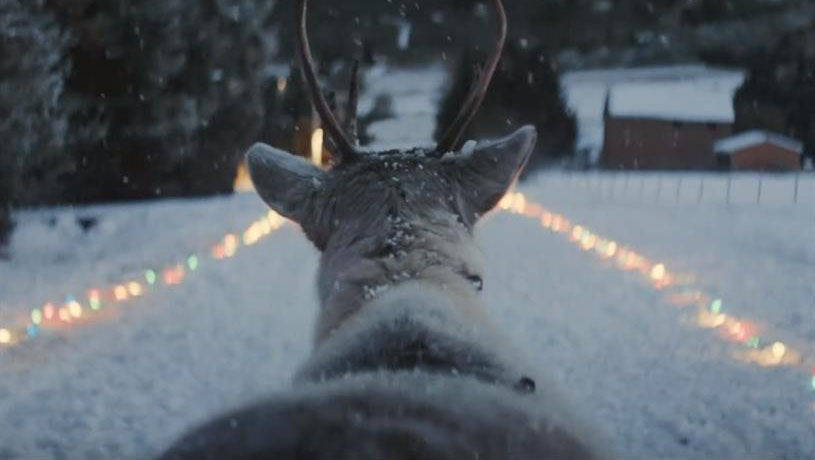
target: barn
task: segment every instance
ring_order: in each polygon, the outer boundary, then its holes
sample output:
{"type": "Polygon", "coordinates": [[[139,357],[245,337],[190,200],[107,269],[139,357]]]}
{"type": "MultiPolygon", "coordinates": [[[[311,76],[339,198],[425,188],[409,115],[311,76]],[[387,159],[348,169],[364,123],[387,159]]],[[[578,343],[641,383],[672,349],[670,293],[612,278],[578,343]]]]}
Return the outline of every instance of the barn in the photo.
{"type": "Polygon", "coordinates": [[[795,171],[801,169],[802,161],[803,144],[797,140],[778,134],[760,130],[752,130],[719,140],[713,145],[719,164],[723,169],[742,170],[783,171],[795,171]]]}
{"type": "Polygon", "coordinates": [[[672,80],[660,82],[618,84],[608,89],[604,113],[604,139],[600,162],[601,167],[608,169],[695,170],[715,169],[718,164],[713,148],[714,142],[732,135],[734,116],[731,91],[715,84],[704,84],[697,82],[672,80]]]}

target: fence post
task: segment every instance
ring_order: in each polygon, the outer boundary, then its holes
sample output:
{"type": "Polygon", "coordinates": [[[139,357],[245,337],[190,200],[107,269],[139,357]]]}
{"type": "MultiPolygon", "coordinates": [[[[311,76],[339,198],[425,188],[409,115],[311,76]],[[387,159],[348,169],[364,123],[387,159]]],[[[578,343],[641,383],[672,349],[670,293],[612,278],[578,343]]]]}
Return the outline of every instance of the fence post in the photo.
{"type": "Polygon", "coordinates": [[[609,199],[612,200],[614,199],[615,186],[618,174],[617,172],[616,172],[612,174],[610,182],[611,182],[610,186],[609,195],[609,199]]]}
{"type": "Polygon", "coordinates": [[[657,190],[655,196],[655,202],[659,202],[662,186],[662,178],[661,174],[658,173],[657,179],[658,177],[657,190]]]}
{"type": "Polygon", "coordinates": [[[629,184],[630,176],[630,170],[629,172],[628,170],[623,173],[625,174],[624,183],[623,195],[627,197],[629,184]]]}
{"type": "Polygon", "coordinates": [[[800,173],[796,172],[794,184],[794,190],[793,203],[797,204],[798,200],[799,181],[800,177],[800,173]]]}
{"type": "Polygon", "coordinates": [[[645,176],[641,171],[640,176],[640,178],[639,197],[640,202],[643,198],[645,181],[645,176]]]}
{"type": "Polygon", "coordinates": [[[677,184],[675,198],[676,203],[679,203],[680,199],[681,190],[682,182],[682,177],[680,176],[677,182],[677,184]]]}
{"type": "Polygon", "coordinates": [[[731,197],[732,173],[728,173],[727,183],[726,190],[726,204],[730,204],[731,197]]]}
{"type": "Polygon", "coordinates": [[[759,173],[759,179],[758,184],[757,195],[756,204],[760,204],[761,197],[762,191],[762,184],[763,174],[759,173]]]}
{"type": "Polygon", "coordinates": [[[702,202],[704,189],[704,176],[700,178],[699,186],[697,200],[697,204],[699,204],[702,202]]]}

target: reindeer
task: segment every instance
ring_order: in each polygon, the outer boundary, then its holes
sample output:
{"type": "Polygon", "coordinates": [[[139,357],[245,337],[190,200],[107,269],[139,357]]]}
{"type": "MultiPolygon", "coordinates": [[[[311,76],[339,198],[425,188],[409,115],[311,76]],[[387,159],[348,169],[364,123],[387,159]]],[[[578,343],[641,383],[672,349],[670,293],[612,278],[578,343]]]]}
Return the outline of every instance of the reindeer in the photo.
{"type": "Polygon", "coordinates": [[[261,143],[251,147],[247,153],[251,176],[261,197],[272,209],[298,223],[321,253],[318,277],[320,308],[312,354],[294,378],[298,389],[219,418],[183,437],[163,458],[454,459],[580,459],[597,457],[595,434],[561,406],[561,400],[548,385],[537,390],[535,381],[522,372],[502,335],[493,326],[481,298],[483,262],[473,239],[473,226],[509,189],[527,162],[536,140],[536,129],[526,125],[504,139],[461,145],[462,135],[481,104],[501,56],[507,29],[506,15],[501,0],[492,0],[500,23],[496,45],[455,120],[434,149],[363,153],[356,144],[356,77],[352,78],[346,121],[342,127],[321,92],[315,71],[306,29],[306,0],[298,0],[299,55],[303,72],[324,127],[334,144],[336,166],[325,172],[301,158],[261,143]]]}

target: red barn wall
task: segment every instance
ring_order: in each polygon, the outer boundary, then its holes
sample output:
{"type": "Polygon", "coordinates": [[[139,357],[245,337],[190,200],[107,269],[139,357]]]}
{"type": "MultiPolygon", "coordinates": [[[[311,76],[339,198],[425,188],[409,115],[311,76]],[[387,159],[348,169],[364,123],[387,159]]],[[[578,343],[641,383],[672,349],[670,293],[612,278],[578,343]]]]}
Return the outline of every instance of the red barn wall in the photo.
{"type": "Polygon", "coordinates": [[[770,143],[764,143],[734,152],[731,156],[731,169],[738,170],[761,170],[778,171],[801,170],[801,156],[797,153],[770,143]]]}
{"type": "Polygon", "coordinates": [[[652,119],[606,117],[605,122],[604,144],[600,164],[606,169],[716,169],[717,160],[713,152],[713,142],[732,134],[732,123],[722,123],[677,122],[652,119]]]}

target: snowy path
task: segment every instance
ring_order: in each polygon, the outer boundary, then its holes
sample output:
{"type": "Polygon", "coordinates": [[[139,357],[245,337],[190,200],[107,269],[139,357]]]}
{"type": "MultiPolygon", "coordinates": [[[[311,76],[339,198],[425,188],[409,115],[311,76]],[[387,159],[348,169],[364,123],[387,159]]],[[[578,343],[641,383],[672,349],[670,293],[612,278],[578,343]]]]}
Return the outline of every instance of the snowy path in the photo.
{"type": "MultiPolygon", "coordinates": [[[[97,323],[59,333],[0,352],[0,458],[148,458],[162,449],[185,427],[234,406],[286,388],[293,371],[308,353],[316,305],[313,282],[318,254],[294,227],[286,226],[260,243],[220,262],[204,261],[188,282],[104,311],[97,323]]],[[[479,228],[477,236],[488,262],[484,291],[496,319],[510,334],[532,374],[566,389],[610,433],[624,458],[815,458],[815,396],[800,369],[759,367],[732,359],[736,346],[686,322],[682,312],[664,301],[663,296],[634,274],[621,273],[524,217],[496,213],[479,228]]],[[[602,201],[591,189],[571,186],[565,177],[553,174],[541,176],[521,188],[530,198],[684,271],[696,274],[706,289],[720,293],[728,306],[791,335],[802,346],[815,346],[812,300],[813,252],[811,239],[797,237],[814,223],[811,208],[719,207],[711,204],[684,206],[602,201]]],[[[95,280],[103,268],[115,269],[109,281],[147,263],[163,263],[242,225],[265,211],[261,202],[251,194],[222,199],[112,207],[98,211],[103,222],[123,230],[102,238],[92,233],[77,254],[65,252],[81,268],[73,274],[57,273],[75,265],[54,261],[48,272],[62,286],[95,280]],[[134,235],[141,235],[140,246],[125,247],[134,235]],[[88,252],[103,262],[97,270],[88,252]],[[134,209],[143,214],[151,218],[133,219],[134,209]],[[174,229],[155,236],[156,228],[174,229]]],[[[34,270],[22,262],[15,269],[1,267],[9,277],[16,274],[36,296],[54,295],[43,281],[24,281],[34,270]]],[[[33,212],[22,225],[36,227],[42,216],[33,212]]],[[[5,278],[0,284],[4,291],[16,284],[5,278]]]]}
{"type": "MultiPolygon", "coordinates": [[[[317,255],[295,228],[285,227],[260,244],[225,262],[204,264],[186,284],[142,299],[120,310],[117,318],[15,349],[0,356],[0,412],[2,419],[0,458],[26,458],[45,453],[51,458],[140,458],[156,452],[186,426],[219,411],[285,387],[294,368],[307,355],[315,306],[312,283],[317,255]]],[[[565,242],[561,236],[542,231],[534,221],[498,213],[479,229],[479,238],[489,262],[485,292],[496,318],[509,332],[531,367],[529,372],[569,390],[604,427],[612,431],[621,451],[635,458],[805,458],[815,454],[812,436],[815,420],[799,371],[760,368],[732,360],[729,347],[712,333],[681,324],[680,313],[638,278],[617,272],[565,242]]],[[[258,206],[251,196],[234,198],[236,207],[258,206]]]]}

